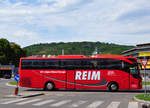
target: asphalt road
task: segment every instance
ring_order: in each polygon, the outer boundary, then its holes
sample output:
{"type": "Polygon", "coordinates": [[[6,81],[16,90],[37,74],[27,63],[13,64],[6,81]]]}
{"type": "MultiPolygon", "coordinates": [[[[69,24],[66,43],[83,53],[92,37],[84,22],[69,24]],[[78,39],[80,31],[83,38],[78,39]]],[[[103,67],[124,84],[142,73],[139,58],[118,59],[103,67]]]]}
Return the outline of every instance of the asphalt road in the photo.
{"type": "Polygon", "coordinates": [[[4,96],[5,95],[7,95],[13,93],[13,88],[11,87],[6,86],[6,84],[8,81],[12,81],[10,80],[4,79],[0,79],[0,98],[4,96]]]}
{"type": "Polygon", "coordinates": [[[28,108],[26,107],[35,108],[37,107],[42,108],[75,108],[73,107],[80,108],[142,108],[141,105],[141,103],[138,103],[133,100],[133,97],[136,95],[144,92],[143,90],[131,91],[125,91],[113,92],[109,92],[105,90],[89,90],[91,91],[85,90],[76,90],[78,91],[72,90],[59,90],[46,92],[41,90],[34,89],[20,88],[20,92],[24,91],[29,92],[41,92],[46,94],[42,96],[41,96],[26,98],[3,98],[4,95],[7,95],[14,92],[14,87],[9,87],[4,84],[10,80],[0,80],[0,108],[28,108]]]}

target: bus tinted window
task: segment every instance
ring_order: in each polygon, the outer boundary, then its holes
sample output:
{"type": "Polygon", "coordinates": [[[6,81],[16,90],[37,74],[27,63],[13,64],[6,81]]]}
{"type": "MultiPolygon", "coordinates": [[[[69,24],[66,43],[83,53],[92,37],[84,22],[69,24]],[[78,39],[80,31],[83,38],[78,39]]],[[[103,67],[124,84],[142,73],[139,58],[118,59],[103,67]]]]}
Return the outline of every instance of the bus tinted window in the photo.
{"type": "Polygon", "coordinates": [[[109,69],[114,70],[124,70],[128,71],[129,67],[130,64],[125,62],[121,60],[115,59],[60,59],[62,60],[54,59],[33,59],[25,60],[27,59],[23,60],[22,60],[21,64],[21,68],[24,69],[104,69],[111,70],[109,69]]]}
{"type": "Polygon", "coordinates": [[[75,59],[65,59],[61,60],[61,61],[60,65],[61,63],[61,68],[64,69],[80,69],[82,65],[81,62],[81,60],[75,59]]]}
{"type": "Polygon", "coordinates": [[[99,61],[92,59],[84,59],[86,60],[82,60],[82,67],[80,68],[85,69],[97,69],[97,62],[99,61]]]}
{"type": "Polygon", "coordinates": [[[43,59],[34,59],[36,60],[32,59],[34,60],[22,60],[21,66],[22,64],[21,68],[24,69],[59,69],[59,61],[54,59],[47,59],[49,60],[43,59]]]}
{"type": "Polygon", "coordinates": [[[36,66],[39,65],[37,66],[41,65],[45,65],[45,64],[44,60],[32,60],[32,65],[34,66],[36,66]]]}
{"type": "Polygon", "coordinates": [[[89,59],[64,59],[62,60],[61,61],[61,67],[64,69],[97,69],[97,60],[89,59]]]}
{"type": "Polygon", "coordinates": [[[117,69],[118,70],[123,69],[124,65],[123,61],[116,59],[99,59],[98,64],[98,68],[103,69],[117,69]]]}
{"type": "Polygon", "coordinates": [[[32,65],[32,60],[22,60],[21,65],[32,65]]]}

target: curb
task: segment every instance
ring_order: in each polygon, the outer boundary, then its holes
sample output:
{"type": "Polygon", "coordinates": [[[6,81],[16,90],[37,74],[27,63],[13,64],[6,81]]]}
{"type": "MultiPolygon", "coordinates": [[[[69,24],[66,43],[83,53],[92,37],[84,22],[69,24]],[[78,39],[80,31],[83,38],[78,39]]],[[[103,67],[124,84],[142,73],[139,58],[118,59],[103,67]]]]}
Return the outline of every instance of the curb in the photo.
{"type": "Polygon", "coordinates": [[[2,97],[5,98],[25,98],[34,97],[38,96],[45,95],[44,93],[36,93],[38,94],[26,95],[9,95],[2,97]]]}
{"type": "MultiPolygon", "coordinates": [[[[19,93],[19,95],[13,95],[15,94],[7,95],[6,95],[2,98],[25,98],[34,97],[38,96],[45,95],[44,93],[34,93],[30,92],[26,93],[27,92],[21,92],[23,93],[19,93]]],[[[18,87],[15,85],[8,84],[10,83],[8,82],[4,85],[11,87],[18,87]]]]}
{"type": "Polygon", "coordinates": [[[26,96],[22,96],[22,98],[26,98],[39,96],[44,95],[46,94],[43,93],[38,93],[40,94],[35,94],[26,96]]]}
{"type": "Polygon", "coordinates": [[[9,84],[9,82],[4,85],[11,87],[16,87],[16,85],[13,85],[9,84]]]}
{"type": "Polygon", "coordinates": [[[134,100],[141,103],[150,104],[150,101],[141,100],[135,97],[133,97],[134,100]]]}

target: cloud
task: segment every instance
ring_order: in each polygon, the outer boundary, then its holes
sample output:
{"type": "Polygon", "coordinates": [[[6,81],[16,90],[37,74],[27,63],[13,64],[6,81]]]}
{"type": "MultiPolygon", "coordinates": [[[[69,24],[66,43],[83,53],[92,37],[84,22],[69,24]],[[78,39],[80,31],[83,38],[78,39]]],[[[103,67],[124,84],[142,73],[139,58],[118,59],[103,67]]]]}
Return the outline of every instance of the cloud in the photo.
{"type": "Polygon", "coordinates": [[[76,6],[87,2],[87,4],[89,0],[88,0],[85,2],[85,0],[35,0],[37,1],[33,0],[21,0],[23,1],[17,0],[10,1],[12,0],[7,0],[4,2],[0,1],[2,4],[1,8],[0,9],[0,14],[8,15],[12,14],[11,15],[15,14],[13,15],[33,14],[41,14],[45,13],[48,14],[46,13],[57,12],[68,11],[74,8],[76,8],[76,6]],[[7,6],[7,8],[3,8],[5,7],[7,6]]]}
{"type": "Polygon", "coordinates": [[[128,20],[136,20],[136,19],[148,16],[150,16],[150,10],[148,9],[138,9],[140,10],[135,10],[124,14],[118,17],[117,19],[118,21],[121,20],[119,21],[128,20]]]}
{"type": "Polygon", "coordinates": [[[35,32],[30,31],[23,29],[19,29],[18,31],[18,28],[11,28],[11,30],[5,28],[8,28],[7,26],[4,26],[4,28],[0,28],[0,32],[1,30],[0,34],[0,38],[7,38],[10,42],[14,42],[23,46],[30,45],[32,43],[39,43],[43,41],[41,37],[40,39],[40,36],[35,32]]]}
{"type": "Polygon", "coordinates": [[[149,19],[150,17],[150,11],[149,13],[150,8],[149,1],[145,0],[136,0],[132,1],[128,0],[119,0],[121,1],[115,0],[79,0],[0,0],[0,35],[7,38],[11,41],[16,41],[14,40],[19,38],[16,36],[20,36],[20,38],[17,42],[23,46],[26,46],[31,44],[40,42],[65,41],[98,41],[109,42],[114,43],[135,45],[137,43],[142,43],[150,41],[149,39],[145,40],[140,37],[148,37],[150,33],[149,31],[150,25],[149,19]]]}

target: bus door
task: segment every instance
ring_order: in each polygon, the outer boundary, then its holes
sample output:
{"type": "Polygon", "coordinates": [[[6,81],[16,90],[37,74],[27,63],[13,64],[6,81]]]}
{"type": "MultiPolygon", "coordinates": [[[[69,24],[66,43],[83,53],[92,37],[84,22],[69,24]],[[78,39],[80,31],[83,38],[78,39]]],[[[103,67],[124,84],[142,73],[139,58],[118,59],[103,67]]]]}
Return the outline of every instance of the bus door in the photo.
{"type": "Polygon", "coordinates": [[[67,71],[66,80],[66,88],[69,89],[75,89],[75,70],[67,70],[66,73],[67,71]]]}
{"type": "Polygon", "coordinates": [[[130,89],[137,89],[139,85],[139,80],[137,80],[142,78],[140,77],[138,71],[138,67],[136,66],[131,66],[133,67],[129,67],[130,73],[130,89]]]}

